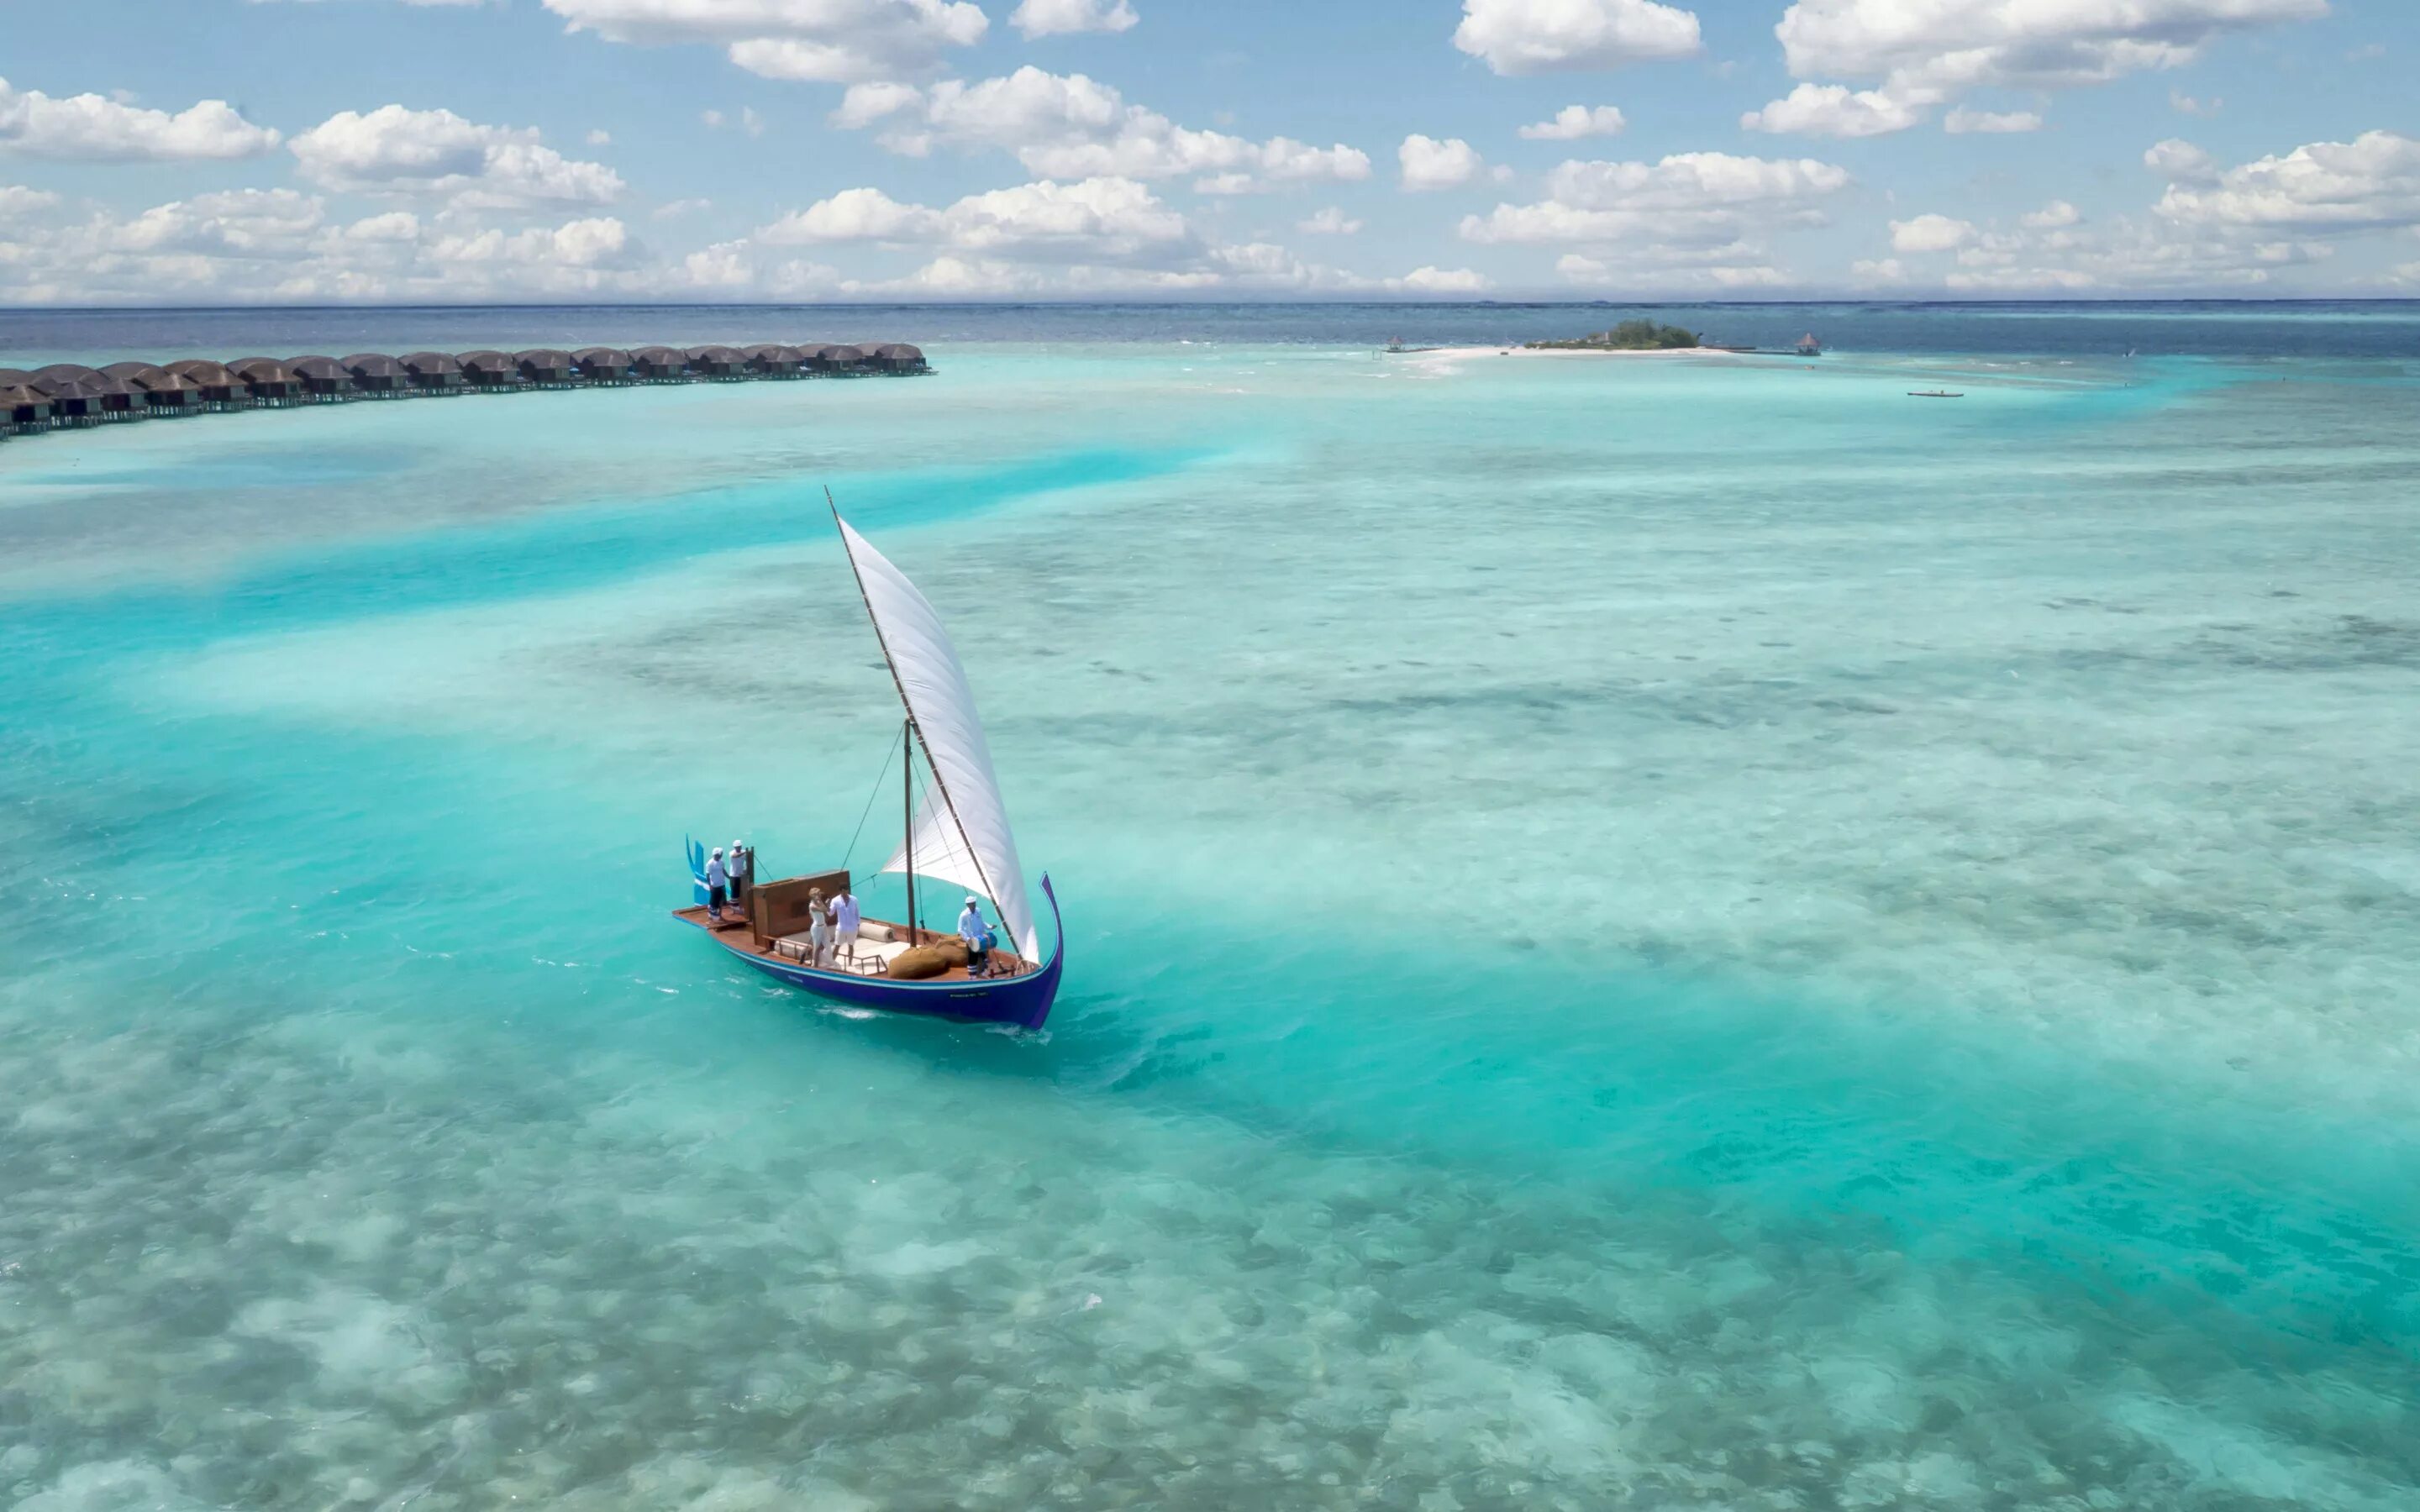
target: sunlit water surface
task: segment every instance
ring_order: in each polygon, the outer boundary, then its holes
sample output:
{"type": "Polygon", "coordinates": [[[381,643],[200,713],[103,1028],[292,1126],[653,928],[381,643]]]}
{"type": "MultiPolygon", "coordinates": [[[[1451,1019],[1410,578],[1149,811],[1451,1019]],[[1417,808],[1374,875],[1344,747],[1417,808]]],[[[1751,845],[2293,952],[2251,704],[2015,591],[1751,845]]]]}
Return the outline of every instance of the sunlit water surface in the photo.
{"type": "Polygon", "coordinates": [[[937,378],[534,395],[167,423],[0,445],[0,1498],[25,1507],[1063,1507],[2408,1508],[2420,1502],[2420,843],[2418,389],[2379,358],[1851,355],[1823,363],[1378,358],[1362,346],[1163,342],[936,347],[937,378]],[[822,509],[824,484],[949,615],[984,699],[1023,850],[1066,900],[1069,986],[1045,1036],[845,1016],[758,983],[676,924],[683,836],[753,838],[773,870],[838,861],[873,793],[897,712],[822,509]]]}

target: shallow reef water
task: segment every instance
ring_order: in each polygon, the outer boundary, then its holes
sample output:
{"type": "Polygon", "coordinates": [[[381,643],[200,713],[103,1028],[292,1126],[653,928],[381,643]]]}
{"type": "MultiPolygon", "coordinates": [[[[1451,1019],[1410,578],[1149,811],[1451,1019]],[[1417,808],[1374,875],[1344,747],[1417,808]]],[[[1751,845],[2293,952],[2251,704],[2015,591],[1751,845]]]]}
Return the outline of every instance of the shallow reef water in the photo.
{"type": "Polygon", "coordinates": [[[383,404],[171,423],[0,444],[0,1502],[43,1512],[163,1507],[1033,1507],[2403,1510],[2420,1503],[2420,772],[2419,384],[2351,322],[2163,311],[2141,318],[2194,338],[2131,360],[2065,326],[1966,347],[1903,311],[1824,361],[1388,356],[1262,315],[1117,342],[1084,325],[930,348],[936,378],[383,404]],[[896,729],[895,704],[824,512],[824,485],[949,616],[976,683],[1029,869],[1050,872],[1067,909],[1068,989],[1041,1036],[842,1014],[747,979],[676,923],[683,837],[750,836],[774,870],[887,855],[886,808],[849,849],[896,729]]]}

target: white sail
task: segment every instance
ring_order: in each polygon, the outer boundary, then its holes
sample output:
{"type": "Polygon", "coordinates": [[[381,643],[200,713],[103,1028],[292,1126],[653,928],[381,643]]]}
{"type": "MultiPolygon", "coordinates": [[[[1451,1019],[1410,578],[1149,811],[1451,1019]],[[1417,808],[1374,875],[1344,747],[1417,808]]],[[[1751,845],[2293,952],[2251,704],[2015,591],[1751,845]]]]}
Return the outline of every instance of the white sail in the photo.
{"type": "MultiPolygon", "coordinates": [[[[1039,961],[1037,934],[1013,836],[970,686],[939,614],[911,581],[843,519],[838,524],[885,653],[940,790],[917,816],[912,850],[915,872],[949,880],[990,900],[1023,958],[1039,961]]],[[[909,863],[905,844],[882,871],[902,872],[909,863]]]]}

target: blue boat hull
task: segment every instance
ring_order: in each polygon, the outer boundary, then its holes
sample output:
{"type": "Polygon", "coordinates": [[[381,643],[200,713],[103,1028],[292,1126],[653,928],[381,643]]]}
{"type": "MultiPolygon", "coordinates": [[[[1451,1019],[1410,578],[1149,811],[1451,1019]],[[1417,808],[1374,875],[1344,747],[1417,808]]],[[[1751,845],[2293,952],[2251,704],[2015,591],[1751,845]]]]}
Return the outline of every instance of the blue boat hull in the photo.
{"type": "Polygon", "coordinates": [[[1031,1029],[1042,1028],[1053,1005],[1063,975],[1064,949],[1059,907],[1047,874],[1039,883],[1054,915],[1051,957],[1041,969],[1019,976],[977,980],[908,981],[818,970],[793,961],[764,956],[710,934],[722,948],[748,965],[782,983],[845,1006],[969,1022],[1001,1024],[1031,1029]]]}

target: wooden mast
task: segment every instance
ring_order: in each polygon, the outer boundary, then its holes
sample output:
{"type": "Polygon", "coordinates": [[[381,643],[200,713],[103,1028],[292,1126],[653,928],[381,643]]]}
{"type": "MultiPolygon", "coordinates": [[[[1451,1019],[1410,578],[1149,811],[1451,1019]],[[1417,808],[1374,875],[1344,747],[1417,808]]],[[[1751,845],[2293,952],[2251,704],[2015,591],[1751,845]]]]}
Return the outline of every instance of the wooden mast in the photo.
{"type": "Polygon", "coordinates": [[[913,754],[915,747],[915,726],[912,717],[907,720],[903,746],[904,834],[905,872],[908,895],[907,907],[908,943],[911,948],[921,944],[918,933],[913,842],[915,820],[913,777],[913,754]]]}

